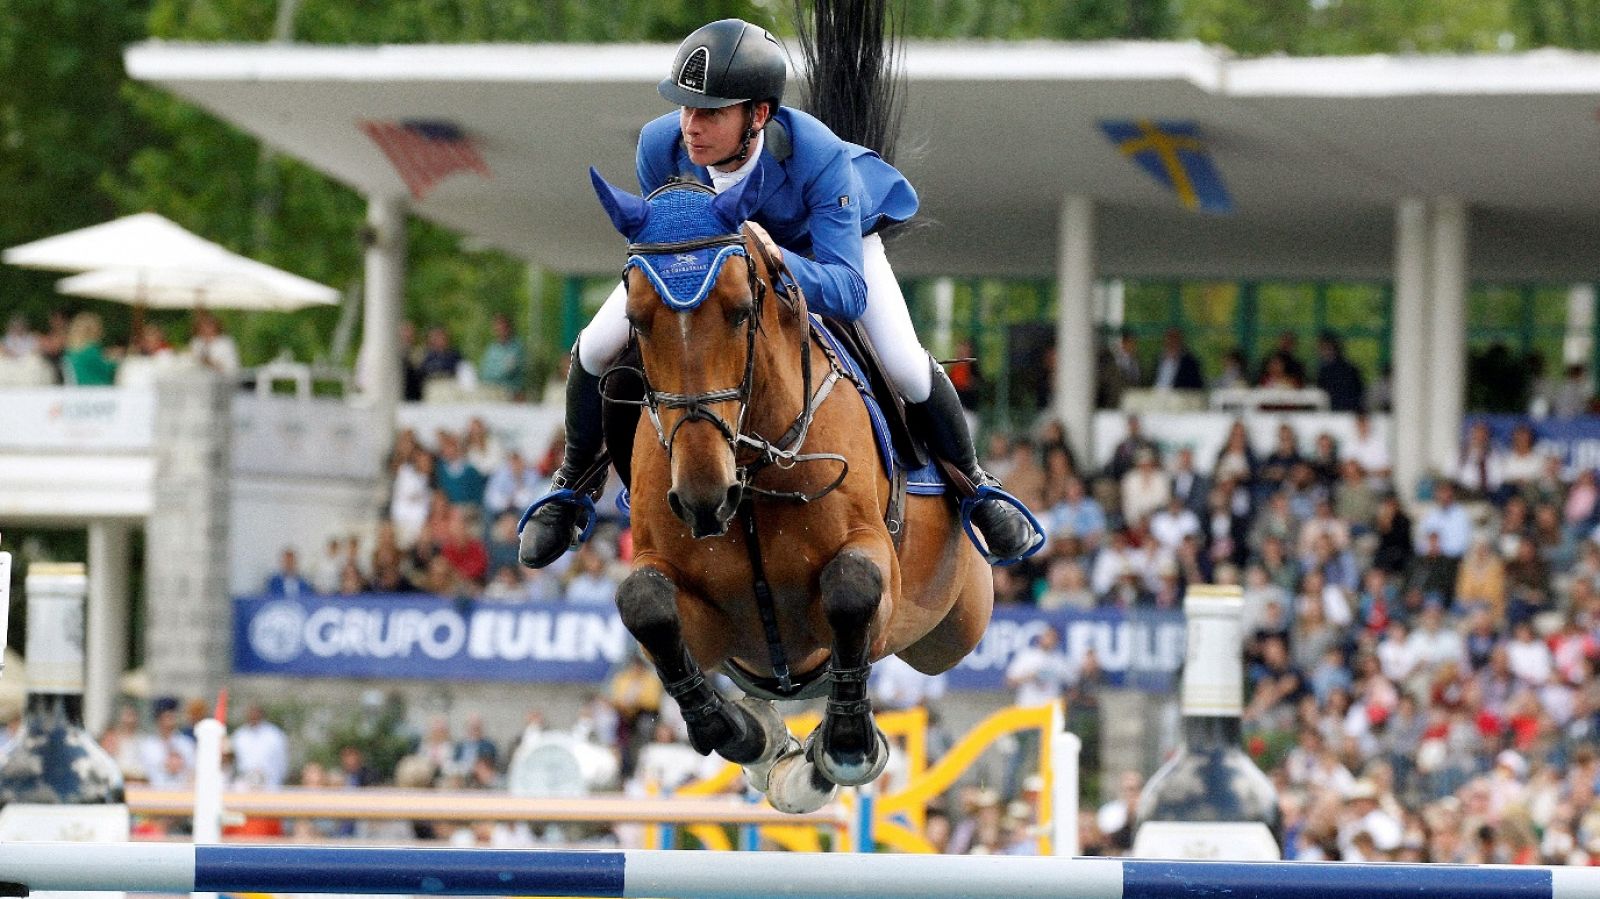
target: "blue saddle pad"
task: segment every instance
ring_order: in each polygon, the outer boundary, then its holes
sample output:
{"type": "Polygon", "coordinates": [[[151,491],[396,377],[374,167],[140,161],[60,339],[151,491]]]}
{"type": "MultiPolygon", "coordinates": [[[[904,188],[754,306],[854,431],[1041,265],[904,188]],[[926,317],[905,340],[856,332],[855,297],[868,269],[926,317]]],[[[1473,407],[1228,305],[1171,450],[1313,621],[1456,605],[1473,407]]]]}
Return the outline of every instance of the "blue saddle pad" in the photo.
{"type": "MultiPolygon", "coordinates": [[[[871,421],[878,453],[887,475],[892,478],[897,470],[908,467],[895,451],[886,418],[878,401],[867,387],[860,391],[871,421]]],[[[859,362],[819,319],[813,312],[812,331],[825,343],[858,385],[868,384],[859,362]]],[[[920,495],[941,495],[946,492],[946,486],[936,466],[931,461],[921,466],[907,471],[907,493],[920,495]]]]}

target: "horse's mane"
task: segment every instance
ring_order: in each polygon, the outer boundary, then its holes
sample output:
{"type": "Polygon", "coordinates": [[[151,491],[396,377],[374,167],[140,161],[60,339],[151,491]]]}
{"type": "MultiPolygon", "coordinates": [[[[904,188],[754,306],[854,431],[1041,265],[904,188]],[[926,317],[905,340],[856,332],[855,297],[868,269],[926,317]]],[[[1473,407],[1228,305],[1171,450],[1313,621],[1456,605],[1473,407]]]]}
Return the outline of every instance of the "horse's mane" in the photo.
{"type": "Polygon", "coordinates": [[[871,149],[893,164],[902,117],[906,86],[904,74],[902,36],[905,10],[894,0],[795,0],[795,19],[806,69],[807,110],[843,139],[871,149]]]}

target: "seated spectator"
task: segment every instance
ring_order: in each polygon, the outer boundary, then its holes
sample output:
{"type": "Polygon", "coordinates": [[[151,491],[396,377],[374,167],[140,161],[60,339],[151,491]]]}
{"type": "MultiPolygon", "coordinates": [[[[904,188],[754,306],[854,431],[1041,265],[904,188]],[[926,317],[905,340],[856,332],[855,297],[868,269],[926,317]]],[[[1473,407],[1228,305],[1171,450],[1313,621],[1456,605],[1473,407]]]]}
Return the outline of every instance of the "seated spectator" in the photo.
{"type": "Polygon", "coordinates": [[[1292,375],[1278,356],[1268,356],[1264,363],[1262,371],[1256,386],[1261,389],[1292,390],[1298,390],[1304,387],[1304,381],[1292,375]]]}
{"type": "Polygon", "coordinates": [[[1155,376],[1152,386],[1158,390],[1205,390],[1205,383],[1198,360],[1186,345],[1181,331],[1175,328],[1169,328],[1164,335],[1162,353],[1156,364],[1155,376]]]}
{"type": "Polygon", "coordinates": [[[79,386],[109,386],[114,384],[117,365],[115,359],[108,355],[102,344],[104,333],[101,317],[94,313],[84,312],[73,317],[68,336],[68,348],[63,358],[63,370],[67,383],[79,386]]]}
{"type": "Polygon", "coordinates": [[[565,590],[566,599],[573,604],[609,606],[614,602],[618,583],[607,571],[607,563],[591,541],[581,546],[575,555],[571,575],[565,590]]]}
{"type": "Polygon", "coordinates": [[[1442,603],[1452,601],[1457,571],[1457,561],[1444,554],[1439,531],[1427,530],[1423,552],[1414,558],[1407,570],[1401,588],[1403,592],[1419,591],[1425,599],[1437,600],[1442,603]]]}
{"type": "Polygon", "coordinates": [[[31,356],[39,352],[39,335],[33,331],[25,313],[17,312],[9,318],[3,342],[0,342],[0,352],[9,357],[20,358],[31,356]]]}
{"type": "Polygon", "coordinates": [[[398,552],[385,552],[375,561],[371,588],[372,592],[384,594],[403,594],[417,592],[418,588],[405,573],[398,552]]]}
{"type": "Polygon", "coordinates": [[[1526,424],[1519,424],[1512,430],[1510,448],[1501,456],[1500,469],[1502,481],[1507,487],[1519,490],[1539,479],[1544,473],[1547,455],[1535,445],[1535,436],[1531,427],[1526,424]]]}
{"type": "Polygon", "coordinates": [[[1159,455],[1153,448],[1141,449],[1136,458],[1135,465],[1121,478],[1121,516],[1125,525],[1131,525],[1152,514],[1168,502],[1171,490],[1171,482],[1159,466],[1159,455]]]}
{"type": "Polygon", "coordinates": [[[154,702],[155,731],[142,739],[140,753],[141,765],[147,776],[149,784],[156,789],[173,789],[189,786],[193,779],[195,755],[195,741],[178,729],[178,701],[172,697],[161,697],[154,702]]]}
{"type": "Polygon", "coordinates": [[[1093,592],[1089,589],[1087,575],[1082,565],[1073,559],[1060,558],[1052,561],[1049,566],[1044,590],[1039,596],[1036,604],[1041,610],[1050,611],[1061,609],[1093,609],[1097,603],[1093,592]]]}
{"type": "Polygon", "coordinates": [[[408,319],[402,321],[398,330],[397,346],[402,370],[402,397],[405,402],[418,402],[422,400],[424,381],[421,366],[425,350],[418,342],[416,324],[408,319]]]}
{"type": "Polygon", "coordinates": [[[1432,672],[1447,664],[1464,665],[1467,661],[1465,646],[1460,634],[1446,621],[1443,602],[1429,601],[1425,604],[1422,616],[1408,639],[1422,672],[1432,672]]]}
{"type": "Polygon", "coordinates": [[[1234,347],[1226,351],[1222,357],[1221,370],[1211,384],[1214,390],[1231,390],[1251,387],[1248,368],[1248,360],[1241,349],[1234,347]]]}
{"type": "Polygon", "coordinates": [[[1456,605],[1463,609],[1486,609],[1495,621],[1504,620],[1507,583],[1505,566],[1486,535],[1476,535],[1458,570],[1454,592],[1456,605]]]}
{"type": "Polygon", "coordinates": [[[1046,477],[1035,448],[1030,440],[1019,438],[1012,443],[1009,471],[1005,481],[1006,489],[1030,508],[1044,508],[1044,500],[1046,477]]]}
{"type": "Polygon", "coordinates": [[[1141,417],[1135,415],[1128,415],[1125,421],[1127,434],[1114,447],[1104,475],[1118,482],[1136,465],[1139,456],[1146,451],[1152,454],[1158,454],[1158,449],[1155,443],[1143,434],[1141,417]]]}
{"type": "Polygon", "coordinates": [[[1452,559],[1459,559],[1466,551],[1469,545],[1472,531],[1472,522],[1467,510],[1456,501],[1456,485],[1448,480],[1442,480],[1435,485],[1435,506],[1423,518],[1420,524],[1422,538],[1419,542],[1419,550],[1430,533],[1438,534],[1441,552],[1452,559]]]}
{"type": "Polygon", "coordinates": [[[486,476],[500,468],[506,457],[506,452],[499,440],[490,430],[482,417],[475,416],[469,421],[464,443],[464,452],[467,459],[477,470],[486,476]]]}
{"type": "Polygon", "coordinates": [[[1505,569],[1508,603],[1507,608],[1509,620],[1513,623],[1526,621],[1551,607],[1550,596],[1550,575],[1548,567],[1532,540],[1523,540],[1518,544],[1516,553],[1505,569]]]}
{"type": "Polygon", "coordinates": [[[1106,515],[1099,503],[1085,493],[1083,482],[1076,478],[1068,478],[1063,485],[1063,499],[1048,510],[1045,522],[1047,536],[1053,541],[1069,537],[1079,539],[1085,548],[1091,551],[1098,548],[1104,537],[1107,526],[1106,515]]]}
{"type": "Polygon", "coordinates": [[[1398,597],[1396,588],[1390,581],[1388,573],[1380,568],[1369,568],[1363,576],[1362,585],[1356,600],[1356,619],[1366,633],[1376,635],[1385,631],[1394,612],[1398,597]]]}
{"type": "Polygon", "coordinates": [[[1463,491],[1470,497],[1493,499],[1499,496],[1503,481],[1503,459],[1493,446],[1491,430],[1486,422],[1477,421],[1470,427],[1455,476],[1463,491]]]}
{"type": "Polygon", "coordinates": [[[1374,531],[1378,538],[1378,545],[1374,552],[1373,565],[1391,575],[1401,575],[1408,567],[1415,552],[1411,518],[1401,506],[1398,497],[1392,493],[1381,494],[1374,523],[1374,531]]]}
{"type": "Polygon", "coordinates": [[[369,586],[359,566],[353,562],[346,560],[340,572],[338,591],[338,595],[351,596],[359,595],[368,592],[369,586]]]}
{"type": "Polygon", "coordinates": [[[459,438],[447,431],[440,431],[439,436],[439,460],[435,473],[435,485],[443,491],[449,502],[456,505],[483,506],[487,477],[466,458],[459,438]]]}
{"type": "Polygon", "coordinates": [[[488,569],[488,553],[484,542],[477,536],[478,528],[471,513],[463,507],[455,506],[450,509],[445,537],[439,548],[441,556],[446,559],[463,581],[479,587],[484,583],[488,569]]]}
{"type": "Polygon", "coordinates": [[[1359,411],[1354,420],[1355,433],[1344,448],[1344,459],[1358,461],[1369,477],[1380,484],[1388,480],[1392,472],[1392,465],[1387,442],[1377,434],[1367,413],[1359,411]]]}
{"type": "Polygon", "coordinates": [[[1330,410],[1334,412],[1354,412],[1364,408],[1365,392],[1364,380],[1359,370],[1345,357],[1342,346],[1337,336],[1325,330],[1318,338],[1319,365],[1317,375],[1317,386],[1328,394],[1330,410]]]}
{"type": "Polygon", "coordinates": [[[313,585],[300,574],[297,552],[294,547],[290,546],[282,548],[280,558],[280,566],[277,572],[269,577],[264,590],[269,595],[293,598],[313,595],[317,592],[313,585]]]}
{"type": "Polygon", "coordinates": [[[494,518],[490,528],[486,547],[488,554],[489,569],[492,573],[502,567],[515,567],[519,565],[517,527],[520,517],[516,511],[507,510],[494,518]]]}
{"type": "Polygon", "coordinates": [[[1276,722],[1280,727],[1284,720],[1292,718],[1294,709],[1303,697],[1309,693],[1303,673],[1294,667],[1288,653],[1285,640],[1278,636],[1270,636],[1261,642],[1262,661],[1249,673],[1249,702],[1241,716],[1245,722],[1271,727],[1267,722],[1276,722]]]}
{"type": "Polygon", "coordinates": [[[515,566],[502,565],[496,568],[494,575],[484,591],[483,599],[501,602],[521,602],[527,599],[527,591],[515,566]]]}
{"type": "Polygon", "coordinates": [[[235,340],[223,330],[221,323],[216,316],[206,310],[198,310],[194,319],[194,333],[187,350],[188,355],[200,364],[224,375],[232,375],[240,369],[240,358],[235,340]]]}
{"type": "Polygon", "coordinates": [[[483,493],[483,507],[494,516],[502,512],[515,512],[520,513],[546,492],[547,479],[531,468],[518,451],[513,450],[506,454],[506,460],[491,474],[483,493]]]}
{"type": "Polygon", "coordinates": [[[1292,331],[1286,330],[1280,333],[1277,346],[1274,351],[1267,356],[1263,363],[1262,374],[1258,381],[1265,382],[1270,380],[1269,375],[1275,368],[1281,372],[1280,378],[1297,389],[1304,386],[1307,381],[1307,371],[1298,354],[1298,335],[1292,331]]]}
{"type": "Polygon", "coordinates": [[[1289,481],[1291,469],[1303,460],[1298,447],[1298,438],[1293,428],[1286,422],[1282,422],[1278,427],[1273,451],[1262,461],[1258,475],[1258,495],[1270,495],[1276,493],[1289,481]]]}
{"type": "Polygon", "coordinates": [[[434,472],[434,459],[419,446],[412,450],[411,457],[396,468],[391,488],[389,516],[394,524],[397,543],[403,548],[409,548],[415,543],[427,521],[431,499],[431,485],[434,472]]]}
{"type": "Polygon", "coordinates": [[[1542,686],[1550,680],[1554,672],[1554,659],[1547,644],[1535,634],[1531,620],[1521,620],[1512,625],[1512,637],[1506,644],[1506,657],[1510,672],[1522,685],[1535,688],[1542,686]]]}
{"type": "Polygon", "coordinates": [[[521,399],[527,374],[524,345],[515,336],[509,316],[503,313],[495,313],[491,323],[493,339],[485,349],[479,364],[479,379],[481,383],[504,391],[508,398],[521,399]]]}
{"type": "Polygon", "coordinates": [[[1347,523],[1353,537],[1369,533],[1374,529],[1379,499],[1379,495],[1361,464],[1353,459],[1346,459],[1341,466],[1340,479],[1334,492],[1334,513],[1336,517],[1347,523]]]}
{"type": "Polygon", "coordinates": [[[245,722],[229,735],[235,758],[234,775],[237,783],[250,788],[278,789],[283,785],[288,775],[289,753],[288,740],[283,730],[267,718],[261,703],[251,702],[245,706],[245,722]]]}
{"type": "Polygon", "coordinates": [[[451,761],[451,769],[458,772],[470,772],[480,761],[487,762],[492,770],[498,763],[498,751],[495,743],[486,737],[484,721],[481,714],[474,712],[468,715],[465,722],[463,738],[455,744],[451,761]]]}
{"type": "Polygon", "coordinates": [[[1236,418],[1229,430],[1228,435],[1213,467],[1212,478],[1217,482],[1232,479],[1244,484],[1252,483],[1257,476],[1258,463],[1253,449],[1250,444],[1248,432],[1242,420],[1236,418]]]}
{"type": "Polygon", "coordinates": [[[1211,479],[1199,473],[1195,467],[1193,447],[1185,445],[1178,448],[1174,455],[1171,475],[1172,491],[1184,505],[1198,516],[1203,516],[1207,513],[1212,485],[1211,479]]]}
{"type": "Polygon", "coordinates": [[[1165,505],[1150,516],[1150,533],[1161,547],[1168,552],[1174,552],[1182,543],[1185,537],[1197,535],[1201,532],[1201,522],[1194,512],[1184,505],[1181,497],[1173,494],[1168,497],[1165,505]]]}
{"type": "Polygon", "coordinates": [[[440,326],[432,326],[427,332],[425,349],[418,370],[424,382],[439,379],[454,379],[462,360],[460,354],[455,348],[446,329],[440,326]]]}

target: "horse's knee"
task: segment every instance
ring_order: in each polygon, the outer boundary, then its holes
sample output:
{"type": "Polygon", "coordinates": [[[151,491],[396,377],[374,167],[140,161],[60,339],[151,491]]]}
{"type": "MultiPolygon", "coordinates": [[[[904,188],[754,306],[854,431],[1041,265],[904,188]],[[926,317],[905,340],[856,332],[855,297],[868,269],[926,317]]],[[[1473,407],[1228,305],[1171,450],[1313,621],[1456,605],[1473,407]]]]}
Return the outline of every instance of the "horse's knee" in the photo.
{"type": "Polygon", "coordinates": [[[676,606],[677,588],[662,572],[648,568],[634,570],[619,586],[616,599],[621,620],[633,636],[648,648],[662,640],[678,639],[681,633],[681,625],[676,606]]]}
{"type": "Polygon", "coordinates": [[[856,549],[846,549],[838,554],[823,570],[820,582],[824,609],[830,621],[858,624],[868,622],[875,615],[883,593],[883,574],[879,566],[863,551],[856,549]]]}

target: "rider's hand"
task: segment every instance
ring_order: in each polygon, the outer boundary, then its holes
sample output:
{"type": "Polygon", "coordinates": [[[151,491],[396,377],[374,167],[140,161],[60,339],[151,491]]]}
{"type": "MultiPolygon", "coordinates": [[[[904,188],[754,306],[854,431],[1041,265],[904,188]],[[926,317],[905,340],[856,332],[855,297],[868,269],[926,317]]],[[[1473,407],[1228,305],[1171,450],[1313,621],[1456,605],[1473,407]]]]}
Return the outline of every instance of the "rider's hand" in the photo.
{"type": "Polygon", "coordinates": [[[752,235],[763,245],[775,264],[781,264],[783,260],[782,250],[773,240],[763,227],[753,221],[747,221],[746,226],[752,235]]]}

